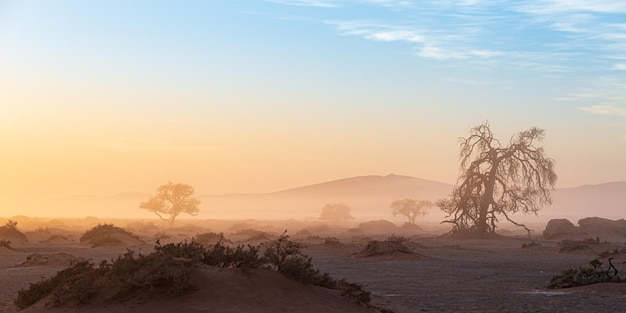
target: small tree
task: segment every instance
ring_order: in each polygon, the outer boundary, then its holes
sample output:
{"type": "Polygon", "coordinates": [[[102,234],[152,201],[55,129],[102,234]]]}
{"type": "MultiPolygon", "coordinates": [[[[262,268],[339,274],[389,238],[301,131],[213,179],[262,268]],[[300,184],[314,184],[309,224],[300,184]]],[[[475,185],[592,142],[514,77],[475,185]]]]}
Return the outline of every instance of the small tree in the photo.
{"type": "Polygon", "coordinates": [[[171,228],[177,216],[181,213],[186,213],[195,217],[199,212],[199,208],[200,201],[192,197],[194,192],[194,188],[186,184],[170,182],[157,188],[157,194],[146,201],[140,203],[140,208],[153,212],[163,220],[168,221],[171,228]]]}
{"type": "Polygon", "coordinates": [[[426,215],[426,208],[433,206],[432,202],[425,200],[419,200],[407,198],[406,199],[396,200],[391,203],[392,212],[393,216],[401,215],[407,217],[410,224],[415,224],[415,220],[418,215],[426,215]]]}
{"type": "Polygon", "coordinates": [[[333,204],[326,204],[322,209],[319,219],[321,220],[325,220],[333,222],[344,222],[353,218],[350,212],[351,208],[347,205],[343,203],[335,203],[333,204]]]}
{"type": "Polygon", "coordinates": [[[508,145],[504,146],[494,137],[487,122],[471,129],[469,137],[460,139],[461,176],[449,199],[440,200],[437,204],[447,215],[443,223],[453,223],[452,232],[472,232],[480,234],[495,233],[499,215],[515,225],[530,231],[526,226],[511,219],[510,215],[518,212],[536,214],[542,204],[551,204],[551,193],[557,178],[554,169],[554,161],[546,156],[542,147],[537,147],[534,143],[543,141],[544,129],[532,128],[512,136],[508,145]]]}

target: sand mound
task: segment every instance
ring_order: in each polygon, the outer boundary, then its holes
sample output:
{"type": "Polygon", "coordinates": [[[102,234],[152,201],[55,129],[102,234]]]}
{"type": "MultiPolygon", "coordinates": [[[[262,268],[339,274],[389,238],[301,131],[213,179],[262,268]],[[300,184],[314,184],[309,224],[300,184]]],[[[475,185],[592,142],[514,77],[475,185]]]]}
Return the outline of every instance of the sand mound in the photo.
{"type": "MultiPolygon", "coordinates": [[[[372,312],[364,307],[351,302],[347,299],[340,296],[340,291],[300,283],[289,279],[278,273],[268,270],[252,269],[245,271],[238,269],[220,269],[211,267],[202,269],[193,276],[193,283],[198,289],[189,294],[172,298],[165,296],[147,301],[130,301],[120,304],[100,303],[96,302],[78,307],[63,307],[58,310],[65,313],[75,312],[117,312],[121,313],[152,312],[238,312],[242,313],[251,312],[259,313],[280,312],[300,312],[357,313],[372,312]]],[[[47,312],[51,309],[45,306],[45,301],[41,301],[20,312],[47,312]]]]}
{"type": "Polygon", "coordinates": [[[94,247],[100,247],[136,245],[144,243],[139,237],[121,228],[117,227],[112,224],[100,224],[85,233],[80,239],[80,244],[88,244],[94,247]]]}
{"type": "Polygon", "coordinates": [[[398,231],[398,227],[391,222],[384,220],[379,220],[377,221],[370,221],[359,224],[358,229],[365,232],[370,233],[393,233],[398,231]]]}
{"type": "Polygon", "coordinates": [[[15,267],[21,267],[44,266],[68,266],[75,263],[86,260],[84,258],[65,253],[58,253],[54,254],[32,254],[27,257],[26,261],[18,265],[13,266],[15,267]]]}
{"type": "Polygon", "coordinates": [[[396,259],[413,258],[423,259],[425,257],[420,254],[414,252],[401,242],[395,241],[379,241],[373,240],[368,243],[358,254],[358,256],[365,257],[384,257],[396,259]]]}
{"type": "Polygon", "coordinates": [[[424,230],[419,226],[415,224],[407,223],[406,223],[401,226],[401,230],[404,232],[414,233],[421,232],[424,230]]]}
{"type": "Polygon", "coordinates": [[[626,283],[598,283],[596,284],[569,288],[563,289],[559,289],[565,292],[570,292],[590,294],[605,295],[613,295],[626,296],[626,283]]]}
{"type": "Polygon", "coordinates": [[[201,244],[206,245],[213,245],[219,242],[220,242],[229,244],[233,242],[227,239],[223,236],[223,233],[217,233],[209,232],[207,233],[199,234],[195,236],[195,241],[201,244]]]}
{"type": "Polygon", "coordinates": [[[0,256],[14,255],[18,253],[17,252],[13,250],[3,246],[0,246],[0,256]]]}
{"type": "Polygon", "coordinates": [[[15,228],[11,227],[4,226],[0,227],[0,240],[8,240],[12,242],[10,243],[17,244],[23,244],[28,242],[27,238],[24,233],[23,233],[15,228]]]}
{"type": "Polygon", "coordinates": [[[56,235],[51,235],[48,239],[40,241],[40,243],[59,244],[63,244],[72,243],[73,241],[65,236],[54,234],[56,235]]]}

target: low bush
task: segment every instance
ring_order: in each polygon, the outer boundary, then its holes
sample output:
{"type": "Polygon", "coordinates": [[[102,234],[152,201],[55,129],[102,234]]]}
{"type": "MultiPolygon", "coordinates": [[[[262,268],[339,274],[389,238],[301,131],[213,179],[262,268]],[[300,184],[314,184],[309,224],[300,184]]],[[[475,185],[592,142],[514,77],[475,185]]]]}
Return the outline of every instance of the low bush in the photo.
{"type": "Polygon", "coordinates": [[[388,236],[386,240],[386,241],[391,242],[403,243],[409,241],[409,238],[405,237],[406,236],[393,234],[389,236],[388,236]]]}
{"type": "MultiPolygon", "coordinates": [[[[344,297],[385,313],[390,311],[369,305],[370,293],[362,289],[360,285],[341,280],[337,281],[327,273],[323,273],[313,267],[311,258],[301,252],[301,244],[289,240],[285,232],[278,239],[258,246],[248,245],[240,245],[233,248],[225,245],[220,241],[207,248],[194,240],[171,244],[163,245],[157,240],[153,252],[147,255],[137,254],[129,249],[126,253],[110,261],[102,261],[98,266],[88,261],[78,262],[59,272],[52,277],[30,285],[29,288],[20,290],[14,304],[21,310],[48,296],[52,296],[52,305],[72,304],[79,305],[87,303],[99,292],[105,290],[111,294],[106,301],[124,301],[133,298],[148,298],[164,292],[173,295],[181,295],[193,289],[191,278],[194,270],[202,265],[214,266],[227,268],[258,269],[270,269],[278,272],[289,278],[303,283],[341,290],[344,297]]],[[[103,228],[109,228],[113,225],[104,226],[99,225],[94,232],[101,232],[103,228]]]]}
{"type": "Polygon", "coordinates": [[[611,251],[605,251],[599,254],[600,259],[601,258],[604,258],[613,255],[622,254],[626,253],[626,248],[623,248],[619,249],[615,249],[611,251]]]}
{"type": "Polygon", "coordinates": [[[12,242],[14,242],[23,243],[28,242],[26,235],[17,228],[17,222],[10,220],[8,220],[5,225],[0,227],[0,238],[3,238],[7,240],[12,240],[12,242]]]}
{"type": "Polygon", "coordinates": [[[539,243],[532,241],[534,242],[524,243],[522,244],[521,248],[536,248],[541,247],[543,246],[539,243]]]}
{"type": "Polygon", "coordinates": [[[231,241],[225,238],[223,233],[207,232],[208,233],[197,234],[195,237],[195,241],[196,241],[202,244],[214,244],[218,242],[221,242],[232,243],[231,241]]]}
{"type": "Polygon", "coordinates": [[[567,288],[606,282],[613,282],[617,283],[624,282],[617,273],[610,268],[604,269],[602,267],[602,262],[597,259],[590,261],[588,267],[580,267],[576,269],[572,268],[564,270],[558,275],[553,276],[548,284],[547,288],[555,289],[558,288],[567,288]]]}
{"type": "Polygon", "coordinates": [[[1,240],[0,241],[0,247],[4,247],[10,249],[10,250],[14,250],[15,249],[11,246],[11,242],[12,241],[3,239],[1,240]]]}

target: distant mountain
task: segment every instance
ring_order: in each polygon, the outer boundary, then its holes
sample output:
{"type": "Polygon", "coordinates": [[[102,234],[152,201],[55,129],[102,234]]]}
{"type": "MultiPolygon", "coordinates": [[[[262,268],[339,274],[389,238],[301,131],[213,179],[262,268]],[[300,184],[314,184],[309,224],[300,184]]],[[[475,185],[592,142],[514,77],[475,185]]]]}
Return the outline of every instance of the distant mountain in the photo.
{"type": "Polygon", "coordinates": [[[452,185],[444,183],[414,177],[391,174],[384,176],[370,175],[341,179],[272,193],[272,195],[279,196],[297,196],[320,197],[334,197],[355,196],[370,197],[374,196],[395,197],[405,197],[410,196],[414,197],[427,198],[440,197],[449,193],[452,189],[452,185]]]}
{"type": "Polygon", "coordinates": [[[244,194],[210,195],[201,196],[200,199],[211,216],[228,216],[236,213],[242,217],[261,218],[291,217],[295,218],[310,217],[317,217],[322,207],[329,203],[343,202],[352,207],[353,216],[382,216],[389,217],[390,213],[389,205],[392,201],[403,198],[414,198],[434,201],[448,195],[452,190],[452,185],[435,181],[412,177],[391,174],[386,176],[380,176],[374,175],[353,177],[264,194],[244,194]]]}
{"type": "MultiPolygon", "coordinates": [[[[392,201],[403,198],[414,198],[434,201],[448,196],[454,185],[415,177],[390,174],[385,176],[370,175],[341,179],[284,190],[266,193],[211,195],[198,195],[202,203],[199,218],[232,219],[254,219],[317,218],[322,207],[329,203],[343,202],[351,206],[353,215],[359,220],[376,219],[392,219],[389,206],[392,201]]],[[[553,204],[539,210],[539,219],[533,215],[524,216],[518,215],[516,221],[546,221],[553,218],[568,218],[574,223],[585,217],[595,216],[613,219],[626,218],[626,182],[614,182],[601,184],[558,189],[553,192],[553,204]]],[[[70,209],[80,216],[154,218],[153,214],[139,208],[139,203],[149,198],[150,194],[134,192],[125,192],[113,196],[103,197],[84,195],[60,199],[45,204],[52,210],[56,208],[70,209]]],[[[440,222],[443,218],[442,212],[436,208],[431,208],[429,214],[422,219],[440,222]]]]}
{"type": "Polygon", "coordinates": [[[557,189],[553,193],[553,204],[541,211],[541,214],[551,218],[565,217],[569,217],[571,222],[575,223],[580,219],[586,217],[603,217],[611,219],[619,219],[626,218],[626,182],[612,182],[595,185],[585,185],[577,187],[557,189]]]}

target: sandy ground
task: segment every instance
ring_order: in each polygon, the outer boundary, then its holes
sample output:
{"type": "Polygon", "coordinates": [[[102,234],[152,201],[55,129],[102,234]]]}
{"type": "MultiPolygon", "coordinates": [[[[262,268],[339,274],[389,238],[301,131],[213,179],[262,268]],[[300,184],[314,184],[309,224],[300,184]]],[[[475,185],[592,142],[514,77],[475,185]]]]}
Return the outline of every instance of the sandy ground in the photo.
{"type": "MultiPolygon", "coordinates": [[[[545,288],[551,277],[566,268],[583,266],[608,248],[604,246],[589,250],[559,253],[558,241],[536,241],[541,246],[523,249],[521,244],[531,242],[527,239],[514,238],[491,240],[458,240],[413,236],[407,246],[421,257],[407,257],[403,255],[392,255],[377,257],[362,257],[357,253],[367,245],[367,240],[351,234],[335,234],[340,243],[324,244],[323,240],[302,239],[306,245],[304,252],[312,257],[314,266],[338,279],[343,278],[360,284],[377,296],[377,303],[383,304],[399,313],[410,312],[613,312],[626,311],[626,284],[601,284],[553,291],[545,288]]],[[[265,273],[253,273],[248,285],[234,286],[240,301],[217,301],[222,295],[214,295],[207,291],[153,304],[151,311],[224,312],[255,312],[254,307],[235,306],[244,299],[255,299],[257,307],[273,308],[269,312],[358,312],[366,310],[343,305],[338,294],[330,295],[318,289],[298,289],[297,283],[285,282],[275,277],[264,277],[265,273]],[[277,280],[275,285],[283,289],[271,291],[268,296],[245,291],[265,288],[263,281],[277,280]],[[324,293],[321,298],[314,303],[307,303],[307,299],[318,293],[324,293]],[[286,298],[298,300],[286,302],[286,298]]],[[[25,262],[26,258],[33,253],[44,254],[62,252],[96,261],[113,258],[130,248],[138,252],[148,253],[153,250],[151,244],[123,247],[93,248],[73,242],[32,243],[15,246],[16,251],[0,250],[0,312],[17,312],[12,303],[20,289],[51,275],[64,268],[63,264],[14,267],[25,262]]],[[[210,286],[202,290],[213,290],[229,284],[237,273],[203,273],[207,278],[201,283],[210,286]],[[211,277],[221,277],[211,283],[211,277]]],[[[619,256],[613,262],[626,275],[626,265],[619,256]]],[[[98,311],[105,312],[123,312],[123,307],[112,306],[98,311]]],[[[623,243],[612,245],[617,248],[625,247],[623,243]]],[[[61,312],[80,312],[68,310],[51,310],[61,312]]]]}

